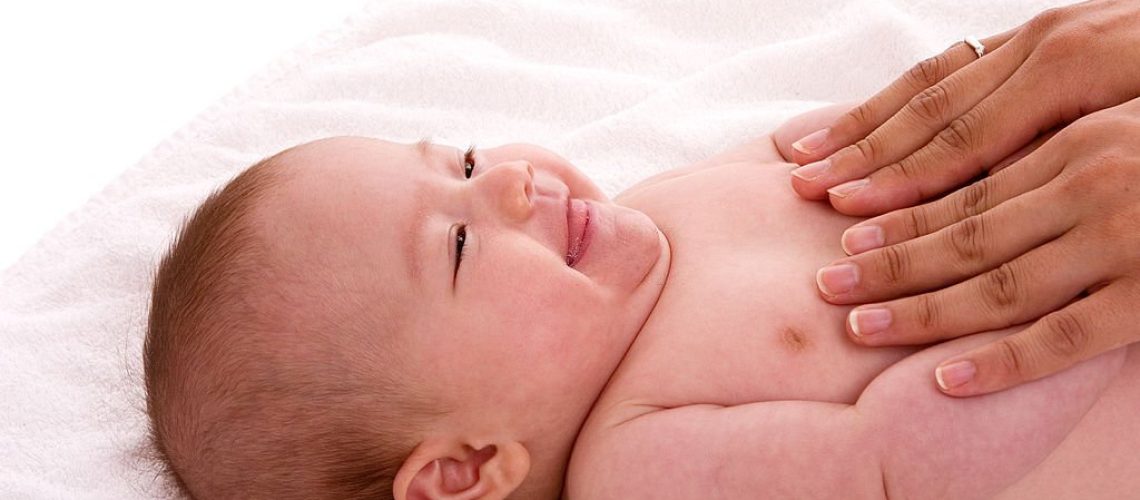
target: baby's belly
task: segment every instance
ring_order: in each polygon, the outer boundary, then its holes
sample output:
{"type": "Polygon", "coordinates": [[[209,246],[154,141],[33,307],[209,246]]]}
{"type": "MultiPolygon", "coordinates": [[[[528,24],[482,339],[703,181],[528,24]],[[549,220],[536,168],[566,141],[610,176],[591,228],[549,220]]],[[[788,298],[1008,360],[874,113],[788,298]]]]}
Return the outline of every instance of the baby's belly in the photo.
{"type": "Polygon", "coordinates": [[[844,229],[858,220],[837,213],[822,204],[800,200],[791,190],[785,165],[768,163],[736,163],[704,170],[650,187],[624,202],[650,215],[669,239],[672,253],[671,271],[659,302],[596,408],[612,407],[614,419],[625,419],[627,412],[697,403],[728,405],[780,400],[805,400],[853,403],[871,380],[889,366],[918,349],[914,347],[864,348],[847,339],[843,324],[848,309],[823,302],[816,290],[814,278],[817,268],[843,255],[838,239],[844,229]]]}

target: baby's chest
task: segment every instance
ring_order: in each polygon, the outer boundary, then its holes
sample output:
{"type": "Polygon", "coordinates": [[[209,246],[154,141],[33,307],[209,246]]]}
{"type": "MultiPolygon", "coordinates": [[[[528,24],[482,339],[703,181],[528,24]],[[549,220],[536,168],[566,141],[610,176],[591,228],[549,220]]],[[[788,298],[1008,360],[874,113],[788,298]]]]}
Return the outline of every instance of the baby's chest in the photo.
{"type": "Polygon", "coordinates": [[[852,403],[879,372],[916,349],[912,348],[863,348],[847,340],[843,324],[848,308],[827,304],[817,294],[814,279],[816,269],[843,254],[838,244],[840,233],[856,220],[795,197],[787,182],[787,173],[777,165],[735,164],[695,173],[644,191],[628,203],[651,216],[669,239],[673,258],[667,284],[656,308],[604,394],[602,407],[620,413],[619,406],[673,407],[697,403],[728,405],[777,400],[811,400],[852,403]]]}

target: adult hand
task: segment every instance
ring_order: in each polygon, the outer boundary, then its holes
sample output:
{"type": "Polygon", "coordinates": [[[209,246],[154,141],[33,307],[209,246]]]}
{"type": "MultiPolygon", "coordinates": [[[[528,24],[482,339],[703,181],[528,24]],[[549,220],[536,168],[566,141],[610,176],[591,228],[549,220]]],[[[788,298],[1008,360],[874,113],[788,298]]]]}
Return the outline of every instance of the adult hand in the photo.
{"type": "Polygon", "coordinates": [[[1041,132],[1055,128],[1092,112],[1116,105],[1140,95],[1140,2],[1133,1],[1095,1],[1046,11],[1016,29],[982,40],[987,52],[979,58],[970,46],[960,42],[941,54],[918,64],[880,93],[833,121],[831,126],[806,135],[789,148],[796,163],[814,162],[793,171],[792,187],[805,199],[828,199],[838,211],[851,215],[874,215],[915,204],[963,185],[994,163],[1027,144],[1041,132]]]}
{"type": "Polygon", "coordinates": [[[994,392],[1057,372],[1082,360],[1140,340],[1140,98],[1084,117],[1062,130],[1021,159],[993,175],[931,203],[888,213],[856,224],[843,234],[852,255],[821,269],[816,278],[825,300],[839,305],[903,298],[854,308],[848,318],[848,333],[855,341],[868,346],[929,343],[985,330],[993,330],[1036,320],[1029,328],[943,362],[936,373],[937,383],[947,395],[966,396],[994,392]]]}

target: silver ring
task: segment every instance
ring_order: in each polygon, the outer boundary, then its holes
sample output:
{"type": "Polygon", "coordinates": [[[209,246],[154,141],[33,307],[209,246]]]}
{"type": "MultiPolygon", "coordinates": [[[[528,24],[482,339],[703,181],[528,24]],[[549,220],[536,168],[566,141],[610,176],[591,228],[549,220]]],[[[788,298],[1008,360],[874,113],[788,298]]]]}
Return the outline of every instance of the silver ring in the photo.
{"type": "Polygon", "coordinates": [[[976,54],[978,58],[982,57],[985,51],[985,47],[974,35],[969,35],[964,38],[964,42],[972,47],[976,54]]]}

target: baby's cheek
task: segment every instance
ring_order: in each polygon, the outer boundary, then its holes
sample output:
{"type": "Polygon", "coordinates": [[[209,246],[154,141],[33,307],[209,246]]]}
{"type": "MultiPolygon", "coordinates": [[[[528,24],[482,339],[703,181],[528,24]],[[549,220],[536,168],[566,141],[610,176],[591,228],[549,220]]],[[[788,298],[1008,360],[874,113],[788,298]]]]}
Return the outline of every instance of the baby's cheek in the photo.
{"type": "MultiPolygon", "coordinates": [[[[555,341],[573,331],[589,327],[604,317],[610,315],[611,311],[605,310],[606,304],[594,291],[577,280],[560,280],[552,278],[540,283],[535,283],[535,289],[514,301],[507,301],[515,304],[519,307],[500,307],[498,312],[520,331],[526,331],[528,336],[541,339],[546,338],[555,341]]],[[[567,267],[568,272],[576,272],[567,267]]]]}

